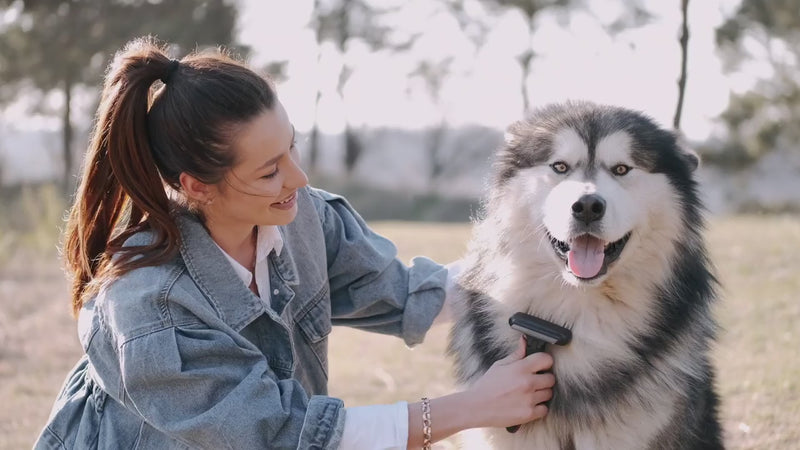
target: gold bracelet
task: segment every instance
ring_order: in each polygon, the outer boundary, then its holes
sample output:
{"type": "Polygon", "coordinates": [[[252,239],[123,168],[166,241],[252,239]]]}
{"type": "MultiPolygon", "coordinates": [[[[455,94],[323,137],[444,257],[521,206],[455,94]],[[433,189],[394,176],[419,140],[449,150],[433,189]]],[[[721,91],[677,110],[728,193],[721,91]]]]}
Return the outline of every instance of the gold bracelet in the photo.
{"type": "Polygon", "coordinates": [[[432,424],[429,398],[423,396],[422,401],[422,408],[423,430],[423,441],[422,450],[431,450],[432,440],[432,424]]]}

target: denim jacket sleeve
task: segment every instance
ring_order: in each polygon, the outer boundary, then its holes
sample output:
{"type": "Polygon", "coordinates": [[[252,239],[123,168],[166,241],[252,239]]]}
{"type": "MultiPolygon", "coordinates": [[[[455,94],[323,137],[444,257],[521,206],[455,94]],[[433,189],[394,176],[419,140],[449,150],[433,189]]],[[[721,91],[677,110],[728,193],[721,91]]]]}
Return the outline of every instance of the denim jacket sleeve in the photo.
{"type": "MultiPolygon", "coordinates": [[[[122,391],[117,395],[129,410],[135,411],[150,426],[192,448],[237,449],[253,448],[288,449],[337,449],[344,424],[345,413],[341,400],[325,396],[308,396],[296,379],[279,379],[271,369],[263,353],[239,335],[200,321],[187,323],[171,323],[129,336],[120,342],[117,353],[122,391]]],[[[173,289],[171,297],[180,297],[179,289],[173,289]]],[[[177,303],[183,303],[180,298],[172,298],[177,303]]]]}
{"type": "Polygon", "coordinates": [[[443,306],[447,271],[444,267],[424,257],[416,257],[409,268],[396,257],[396,248],[390,241],[372,231],[344,198],[319,190],[312,190],[311,195],[316,199],[325,237],[329,278],[331,293],[332,322],[336,325],[345,325],[381,333],[401,336],[409,347],[420,343],[443,306]]]}

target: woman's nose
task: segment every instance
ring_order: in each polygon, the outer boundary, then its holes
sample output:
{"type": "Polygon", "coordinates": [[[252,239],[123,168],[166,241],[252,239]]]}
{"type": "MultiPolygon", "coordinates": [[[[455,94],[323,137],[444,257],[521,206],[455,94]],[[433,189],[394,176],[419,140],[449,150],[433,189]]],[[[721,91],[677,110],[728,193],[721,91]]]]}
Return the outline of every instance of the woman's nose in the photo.
{"type": "Polygon", "coordinates": [[[308,184],[308,178],[306,174],[302,169],[296,156],[293,155],[290,159],[291,160],[289,170],[285,183],[288,188],[294,189],[298,189],[303,187],[308,184]]]}

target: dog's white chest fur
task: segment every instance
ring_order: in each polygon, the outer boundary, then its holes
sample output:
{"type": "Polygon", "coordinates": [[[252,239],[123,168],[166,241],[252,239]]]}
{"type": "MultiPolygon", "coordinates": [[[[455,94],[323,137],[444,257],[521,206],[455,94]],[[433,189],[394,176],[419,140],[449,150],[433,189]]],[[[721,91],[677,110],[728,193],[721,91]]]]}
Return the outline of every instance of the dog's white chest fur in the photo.
{"type": "Polygon", "coordinates": [[[461,303],[453,308],[456,320],[449,347],[460,381],[467,385],[481,377],[491,363],[511,352],[520,335],[507,324],[510,316],[521,311],[572,329],[572,343],[562,347],[550,345],[545,349],[553,355],[556,381],[550,412],[544,419],[522,427],[515,435],[502,429],[490,431],[492,446],[499,449],[560,449],[721,448],[721,432],[716,415],[717,402],[708,354],[715,328],[710,309],[715,285],[702,236],[703,223],[691,173],[699,163],[673,136],[639,113],[617,108],[582,103],[550,106],[511,126],[503,149],[499,151],[484,217],[476,226],[461,281],[461,303]]]}

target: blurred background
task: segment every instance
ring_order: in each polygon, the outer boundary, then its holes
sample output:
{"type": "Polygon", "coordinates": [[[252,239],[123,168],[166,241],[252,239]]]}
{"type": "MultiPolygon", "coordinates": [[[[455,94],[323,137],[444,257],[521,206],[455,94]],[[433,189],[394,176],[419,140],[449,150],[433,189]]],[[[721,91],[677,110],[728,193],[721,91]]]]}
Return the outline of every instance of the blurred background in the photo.
{"type": "MultiPolygon", "coordinates": [[[[704,161],[698,175],[709,214],[711,248],[724,287],[720,313],[723,329],[717,354],[727,439],[734,448],[791,448],[800,438],[800,363],[797,358],[800,281],[800,79],[800,0],[0,0],[0,400],[8,404],[0,414],[0,448],[28,448],[42,426],[65,373],[80,354],[57,252],[60,229],[74,189],[98,102],[103,73],[114,52],[133,37],[149,34],[169,43],[176,58],[198,48],[225,46],[247,60],[252,68],[271,75],[298,133],[303,162],[313,184],[346,195],[366,219],[396,242],[404,259],[420,252],[444,261],[459,257],[469,236],[469,219],[477,210],[495,149],[501,143],[504,128],[540,105],[573,99],[620,105],[644,111],[665,127],[678,129],[704,161]]],[[[449,365],[442,355],[447,331],[438,330],[414,354],[390,339],[337,330],[332,341],[332,392],[353,404],[408,399],[452,390],[449,365]],[[426,386],[409,369],[423,360],[429,373],[426,386]]],[[[458,438],[439,445],[456,446],[458,438]]]]}
{"type": "Polygon", "coordinates": [[[706,202],[713,213],[797,211],[800,207],[800,153],[796,148],[800,131],[800,77],[797,70],[800,45],[800,3],[794,0],[638,1],[606,0],[304,0],[290,1],[160,0],[0,0],[0,187],[14,195],[26,186],[59,185],[66,199],[72,190],[91,127],[103,73],[112,53],[133,37],[149,33],[172,44],[175,57],[197,48],[220,45],[232,48],[255,69],[272,75],[299,134],[305,162],[314,183],[358,196],[366,189],[372,200],[364,199],[361,211],[366,217],[441,220],[466,220],[464,205],[480,197],[491,154],[501,140],[504,128],[533,108],[551,102],[578,98],[643,110],[665,126],[679,128],[703,158],[706,202]],[[377,193],[398,198],[391,202],[381,201],[377,193]]]}

